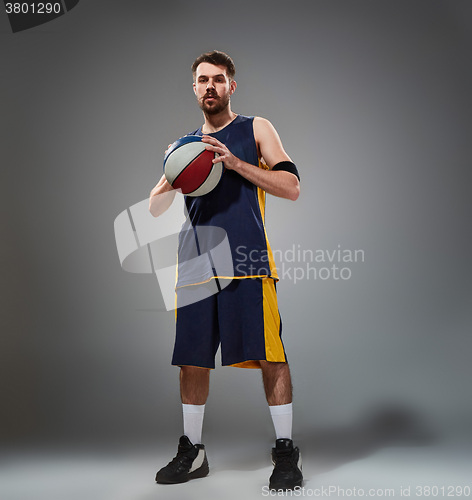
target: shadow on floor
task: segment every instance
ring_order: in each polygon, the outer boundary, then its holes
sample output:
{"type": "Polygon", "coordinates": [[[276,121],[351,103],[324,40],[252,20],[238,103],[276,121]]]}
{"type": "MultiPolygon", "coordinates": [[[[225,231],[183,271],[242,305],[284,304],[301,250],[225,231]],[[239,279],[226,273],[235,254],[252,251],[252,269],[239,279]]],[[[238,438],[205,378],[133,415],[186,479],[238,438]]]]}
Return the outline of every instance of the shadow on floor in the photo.
{"type": "MultiPolygon", "coordinates": [[[[345,464],[368,456],[384,448],[396,446],[426,446],[436,442],[436,437],[416,412],[400,406],[378,408],[359,421],[345,427],[317,428],[294,437],[294,444],[300,447],[304,461],[310,461],[315,467],[317,473],[329,471],[345,464]]],[[[207,447],[210,460],[214,457],[213,470],[218,471],[228,470],[243,471],[252,471],[271,466],[270,455],[270,447],[266,450],[261,450],[261,441],[253,442],[234,443],[228,441],[225,446],[220,440],[216,440],[207,447]]]]}
{"type": "Polygon", "coordinates": [[[400,446],[405,447],[429,446],[436,441],[437,436],[417,413],[407,408],[399,406],[380,407],[372,412],[359,421],[342,428],[335,428],[315,429],[308,435],[302,436],[300,442],[304,458],[314,462],[318,473],[329,471],[342,465],[368,456],[384,448],[400,446]]]}

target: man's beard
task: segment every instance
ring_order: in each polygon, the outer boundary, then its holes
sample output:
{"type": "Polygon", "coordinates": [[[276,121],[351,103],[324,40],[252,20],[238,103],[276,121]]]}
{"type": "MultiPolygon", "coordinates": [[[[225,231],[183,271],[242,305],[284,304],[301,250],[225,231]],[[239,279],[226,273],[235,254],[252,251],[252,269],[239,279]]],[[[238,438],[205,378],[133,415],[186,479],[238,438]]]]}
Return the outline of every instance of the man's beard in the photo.
{"type": "Polygon", "coordinates": [[[229,104],[230,100],[230,95],[226,94],[222,96],[216,96],[216,94],[210,94],[216,101],[209,106],[206,102],[206,98],[210,96],[205,95],[202,99],[198,101],[200,107],[205,114],[210,115],[214,115],[219,113],[227,108],[229,104]]]}

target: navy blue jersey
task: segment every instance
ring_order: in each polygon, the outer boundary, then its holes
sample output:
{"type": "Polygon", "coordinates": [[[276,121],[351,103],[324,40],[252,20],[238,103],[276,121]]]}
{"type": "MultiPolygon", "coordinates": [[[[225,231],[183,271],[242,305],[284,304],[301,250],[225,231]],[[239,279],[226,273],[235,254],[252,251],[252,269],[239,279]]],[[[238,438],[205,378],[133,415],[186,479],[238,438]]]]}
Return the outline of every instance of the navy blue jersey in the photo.
{"type": "MultiPolygon", "coordinates": [[[[185,202],[188,213],[188,219],[183,225],[179,240],[179,262],[177,287],[206,282],[215,277],[226,278],[269,277],[278,278],[264,225],[265,207],[265,192],[233,170],[224,169],[220,182],[212,191],[205,195],[195,197],[185,196],[185,202]],[[221,242],[226,234],[232,259],[231,269],[226,266],[223,276],[220,269],[212,260],[211,250],[221,242]],[[206,252],[208,259],[197,259],[206,252]]],[[[235,156],[248,163],[261,168],[269,168],[260,162],[253,130],[253,117],[238,115],[233,121],[220,131],[210,134],[228,147],[235,156]]],[[[203,135],[200,127],[191,135],[203,135]]]]}

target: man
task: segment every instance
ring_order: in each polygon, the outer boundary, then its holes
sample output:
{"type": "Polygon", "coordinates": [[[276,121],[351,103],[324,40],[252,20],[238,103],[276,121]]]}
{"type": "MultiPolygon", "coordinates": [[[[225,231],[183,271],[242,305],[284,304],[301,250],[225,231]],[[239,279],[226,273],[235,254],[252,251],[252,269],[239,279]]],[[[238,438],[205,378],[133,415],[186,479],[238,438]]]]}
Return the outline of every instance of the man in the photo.
{"type": "MultiPolygon", "coordinates": [[[[180,367],[180,383],[185,433],[180,439],[177,456],[156,474],[157,483],[178,483],[207,475],[209,470],[204,446],[201,441],[204,408],[209,391],[209,374],[214,365],[215,352],[221,342],[222,365],[261,369],[266,396],[276,433],[276,443],[272,451],[274,467],[269,483],[271,489],[292,489],[302,485],[299,450],[292,444],[292,390],[290,372],[281,338],[281,323],[277,305],[275,283],[278,279],[264,225],[265,193],[293,200],[299,197],[299,176],[295,166],[285,151],[276,131],[269,121],[259,117],[248,117],[232,112],[230,99],[236,88],[234,63],[229,56],[217,50],[199,56],[192,65],[193,88],[204,117],[204,125],[192,134],[200,135],[208,150],[218,153],[213,163],[223,162],[225,170],[216,189],[201,197],[186,197],[186,205],[192,227],[210,226],[225,229],[235,265],[231,276],[219,276],[216,271],[208,282],[217,282],[218,292],[200,301],[176,309],[176,339],[172,363],[180,367]]],[[[157,196],[172,191],[164,176],[150,193],[150,211],[155,217],[163,211],[157,196]]],[[[192,286],[180,286],[177,282],[177,294],[192,293],[192,286]]],[[[193,231],[181,232],[180,247],[185,247],[187,235],[193,236],[193,231]]]]}

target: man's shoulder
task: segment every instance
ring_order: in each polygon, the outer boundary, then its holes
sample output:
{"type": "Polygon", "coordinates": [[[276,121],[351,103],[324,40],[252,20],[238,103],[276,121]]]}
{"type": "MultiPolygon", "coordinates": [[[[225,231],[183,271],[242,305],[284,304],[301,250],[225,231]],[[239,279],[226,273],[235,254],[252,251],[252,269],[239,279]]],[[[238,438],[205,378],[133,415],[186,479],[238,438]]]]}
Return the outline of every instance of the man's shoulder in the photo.
{"type": "Polygon", "coordinates": [[[265,118],[259,116],[255,116],[253,121],[253,125],[254,131],[256,138],[263,138],[268,136],[272,136],[276,133],[275,128],[269,120],[265,118]]]}
{"type": "Polygon", "coordinates": [[[263,117],[259,116],[255,116],[253,117],[254,123],[255,125],[262,126],[272,126],[271,122],[267,119],[263,117]]]}

